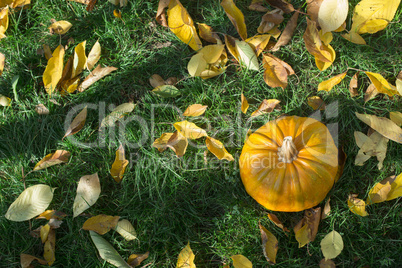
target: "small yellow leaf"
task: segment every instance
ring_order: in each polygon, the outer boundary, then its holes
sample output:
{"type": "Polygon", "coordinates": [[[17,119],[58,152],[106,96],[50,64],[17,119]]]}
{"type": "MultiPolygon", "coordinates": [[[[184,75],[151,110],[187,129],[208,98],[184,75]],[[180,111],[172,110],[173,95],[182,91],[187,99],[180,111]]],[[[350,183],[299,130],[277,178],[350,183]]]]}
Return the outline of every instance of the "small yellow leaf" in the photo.
{"type": "Polygon", "coordinates": [[[92,71],[84,80],[80,85],[78,88],[79,93],[80,92],[82,92],[85,90],[94,83],[114,71],[118,69],[117,68],[112,66],[104,67],[102,67],[99,65],[94,69],[92,71]]]}
{"type": "Polygon", "coordinates": [[[397,91],[395,86],[391,85],[383,76],[377,73],[367,72],[364,73],[369,77],[369,78],[371,81],[375,86],[378,91],[378,92],[386,94],[389,96],[392,96],[396,94],[399,95],[398,91],[397,91]]]}
{"type": "Polygon", "coordinates": [[[176,268],[196,268],[194,261],[195,257],[194,253],[193,252],[190,247],[190,243],[188,241],[188,243],[181,251],[178,257],[176,268]]]}
{"type": "Polygon", "coordinates": [[[318,86],[318,91],[324,90],[325,91],[330,91],[334,86],[338,84],[343,80],[346,75],[347,72],[346,72],[339,74],[325,81],[321,82],[318,86]]]}
{"type": "Polygon", "coordinates": [[[47,241],[49,232],[50,230],[50,226],[51,225],[47,224],[43,226],[42,226],[40,230],[40,235],[42,243],[45,243],[47,241]]]}
{"type": "Polygon", "coordinates": [[[28,254],[21,254],[20,257],[20,263],[22,268],[30,268],[32,267],[31,262],[35,260],[39,262],[39,263],[43,265],[47,264],[47,262],[45,260],[41,259],[38,258],[28,254]]]}
{"type": "Polygon", "coordinates": [[[11,106],[11,99],[7,97],[0,94],[0,105],[3,106],[11,106]]]}
{"type": "Polygon", "coordinates": [[[400,127],[402,126],[402,113],[400,112],[394,111],[396,112],[390,112],[390,120],[394,122],[394,123],[400,127]]]}
{"type": "Polygon", "coordinates": [[[149,257],[149,251],[143,254],[134,254],[130,255],[127,261],[127,262],[130,266],[131,267],[135,267],[141,264],[141,262],[149,257]]]}
{"type": "Polygon", "coordinates": [[[74,78],[82,73],[83,70],[87,68],[87,58],[85,53],[85,49],[86,41],[83,41],[76,46],[74,50],[74,56],[73,61],[71,78],[74,78]]]}
{"type": "Polygon", "coordinates": [[[120,10],[114,10],[113,13],[114,17],[120,19],[122,19],[121,12],[120,10]]]}
{"type": "Polygon", "coordinates": [[[199,50],[198,54],[203,54],[203,57],[207,64],[213,64],[217,62],[220,58],[223,52],[225,46],[222,44],[217,44],[213,45],[210,45],[206,46],[199,50]]]}
{"type": "Polygon", "coordinates": [[[212,153],[220,160],[224,159],[230,161],[234,161],[234,160],[233,156],[229,153],[227,151],[224,146],[220,141],[213,138],[207,136],[205,141],[206,143],[207,149],[212,153]]]}
{"type": "Polygon", "coordinates": [[[366,45],[366,43],[364,39],[358,33],[351,31],[348,33],[342,34],[341,36],[347,40],[353,43],[362,45],[366,45]]]}
{"type": "Polygon", "coordinates": [[[159,152],[162,152],[166,150],[168,141],[172,137],[173,133],[163,133],[160,138],[157,138],[152,145],[153,147],[157,148],[159,152]]]}
{"type": "Polygon", "coordinates": [[[318,22],[323,32],[324,33],[333,31],[339,28],[345,21],[348,13],[348,9],[349,5],[348,0],[324,0],[321,4],[318,14],[318,22]]]}
{"type": "Polygon", "coordinates": [[[205,113],[205,112],[208,107],[207,105],[195,104],[193,104],[188,107],[183,114],[183,116],[199,116],[205,113]]]}
{"type": "Polygon", "coordinates": [[[349,88],[350,96],[353,97],[358,96],[359,94],[357,90],[358,86],[358,76],[359,72],[356,72],[352,78],[351,79],[349,84],[349,88]]]}
{"type": "Polygon", "coordinates": [[[95,204],[101,192],[101,188],[99,178],[97,173],[81,177],[77,187],[75,200],[73,206],[73,217],[77,217],[79,215],[94,204],[95,204]]]}
{"type": "Polygon", "coordinates": [[[211,43],[220,43],[221,41],[217,33],[214,32],[213,28],[204,23],[199,23],[198,26],[199,30],[199,34],[201,38],[211,43]]]}
{"type": "Polygon", "coordinates": [[[99,60],[101,56],[101,47],[99,42],[97,40],[96,42],[91,49],[91,50],[88,55],[87,62],[87,66],[88,70],[94,69],[93,68],[99,60]]]}
{"type": "Polygon", "coordinates": [[[8,5],[0,10],[0,40],[6,37],[5,33],[8,28],[9,22],[8,12],[9,10],[8,5]]]}
{"type": "Polygon", "coordinates": [[[188,141],[187,138],[182,135],[179,131],[175,131],[171,136],[167,142],[166,147],[170,148],[171,149],[175,152],[177,157],[182,157],[185,153],[188,145],[188,141]]]}
{"type": "Polygon", "coordinates": [[[55,259],[55,250],[56,234],[54,229],[50,229],[47,239],[44,245],[44,251],[43,255],[45,260],[46,260],[48,265],[50,266],[54,263],[55,259]]]}
{"type": "Polygon", "coordinates": [[[128,220],[124,219],[122,220],[120,220],[114,228],[116,231],[128,241],[129,241],[133,240],[137,238],[137,235],[135,230],[131,223],[128,220]]]}
{"type": "Polygon", "coordinates": [[[129,162],[129,161],[125,159],[125,153],[122,144],[120,144],[120,145],[117,151],[116,150],[116,155],[115,160],[110,170],[110,173],[113,178],[117,183],[121,182],[123,176],[126,168],[129,162]]]}
{"type": "Polygon", "coordinates": [[[2,53],[0,53],[0,77],[2,74],[4,69],[5,61],[5,55],[2,53]]]}
{"type": "Polygon", "coordinates": [[[270,34],[263,34],[261,35],[256,35],[245,40],[253,49],[257,56],[258,57],[263,51],[268,44],[269,41],[271,36],[270,34]]]}
{"type": "Polygon", "coordinates": [[[230,258],[233,260],[233,264],[234,268],[251,268],[253,267],[251,261],[249,259],[242,255],[234,255],[230,258]]]}
{"type": "Polygon", "coordinates": [[[322,42],[320,38],[318,30],[315,22],[308,19],[307,20],[307,27],[303,37],[305,44],[306,48],[310,54],[311,54],[317,59],[322,62],[329,62],[329,63],[333,62],[333,58],[328,50],[330,46],[326,47],[322,42]]]}
{"type": "Polygon", "coordinates": [[[62,20],[63,21],[57,21],[51,24],[52,25],[48,28],[51,34],[60,34],[58,35],[65,34],[72,26],[72,24],[70,22],[62,20]]]}
{"type": "Polygon", "coordinates": [[[70,156],[70,152],[63,150],[58,150],[54,153],[52,153],[47,155],[36,164],[33,170],[35,171],[44,169],[48,167],[62,163],[64,163],[68,162],[70,156]]]}
{"type": "Polygon", "coordinates": [[[314,109],[315,110],[319,109],[321,110],[325,110],[325,104],[323,100],[318,96],[313,96],[308,98],[308,105],[314,109]]]}
{"type": "Polygon", "coordinates": [[[322,220],[328,217],[330,213],[331,209],[330,204],[330,199],[329,197],[325,204],[324,209],[322,211],[321,220],[322,220]]]}
{"type": "Polygon", "coordinates": [[[189,139],[197,139],[202,137],[206,137],[207,135],[206,131],[197,126],[194,123],[186,121],[177,122],[173,125],[177,131],[178,131],[185,137],[189,139]]]}
{"type": "Polygon", "coordinates": [[[326,235],[322,240],[320,244],[321,246],[321,250],[326,260],[336,258],[342,251],[344,247],[344,245],[342,237],[338,232],[334,230],[326,235]]]}
{"type": "Polygon", "coordinates": [[[249,107],[249,104],[246,98],[242,92],[241,97],[241,110],[245,115],[249,107]]]}
{"type": "Polygon", "coordinates": [[[83,127],[85,123],[87,115],[87,107],[85,106],[82,110],[73,120],[69,126],[64,136],[63,135],[63,139],[68,136],[75,134],[80,131],[83,127]]]}
{"type": "Polygon", "coordinates": [[[321,47],[321,51],[322,53],[326,52],[330,56],[329,61],[322,61],[318,58],[320,57],[315,57],[315,61],[317,68],[321,71],[323,71],[330,67],[335,60],[336,56],[336,55],[335,51],[331,45],[324,45],[324,43],[321,47]]]}
{"type": "Polygon", "coordinates": [[[268,217],[276,226],[280,228],[285,232],[290,232],[283,224],[278,218],[275,214],[269,213],[268,212],[268,217]]]}
{"type": "Polygon", "coordinates": [[[112,110],[112,112],[101,121],[100,128],[107,127],[113,127],[116,121],[123,117],[127,114],[133,111],[136,105],[132,103],[123,103],[112,110]]]}
{"type": "Polygon", "coordinates": [[[262,241],[263,253],[265,257],[270,264],[275,264],[276,262],[276,257],[278,249],[278,241],[276,237],[263,226],[260,223],[259,226],[261,234],[262,241]]]}
{"type": "Polygon", "coordinates": [[[101,215],[94,216],[85,221],[83,225],[82,229],[87,230],[94,231],[102,235],[110,231],[110,229],[115,228],[118,223],[120,217],[118,216],[113,216],[105,215],[101,214],[101,215]]]}
{"type": "Polygon", "coordinates": [[[54,51],[51,58],[49,59],[45,70],[43,74],[43,82],[46,90],[49,95],[51,95],[56,89],[56,87],[60,80],[62,76],[63,69],[63,65],[64,53],[65,53],[63,45],[59,45],[54,51]]]}
{"type": "Polygon", "coordinates": [[[235,27],[240,36],[243,40],[247,40],[247,30],[243,13],[237,7],[233,1],[234,0],[221,0],[221,5],[224,9],[228,17],[232,23],[235,27]]]}
{"type": "Polygon", "coordinates": [[[266,113],[271,113],[274,109],[279,107],[279,105],[280,101],[275,99],[267,99],[269,100],[264,99],[262,103],[260,105],[258,109],[254,111],[251,115],[251,117],[255,117],[266,113]]]}
{"type": "Polygon", "coordinates": [[[368,216],[368,214],[366,211],[366,205],[364,201],[360,199],[357,198],[357,195],[353,194],[350,194],[348,200],[348,205],[350,210],[354,213],[361,216],[368,216]]]}

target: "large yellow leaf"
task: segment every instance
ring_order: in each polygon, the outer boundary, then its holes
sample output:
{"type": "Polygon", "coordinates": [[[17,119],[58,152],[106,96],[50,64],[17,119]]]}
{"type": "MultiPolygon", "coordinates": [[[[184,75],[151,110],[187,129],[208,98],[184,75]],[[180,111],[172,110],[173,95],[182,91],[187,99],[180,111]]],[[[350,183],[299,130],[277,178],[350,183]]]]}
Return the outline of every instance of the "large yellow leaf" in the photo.
{"type": "Polygon", "coordinates": [[[62,76],[63,68],[63,63],[64,55],[65,51],[63,46],[59,45],[54,51],[52,54],[52,56],[48,61],[46,68],[43,74],[43,82],[46,90],[49,95],[51,95],[56,89],[56,87],[60,80],[62,76]]]}
{"type": "Polygon", "coordinates": [[[111,229],[116,227],[120,217],[118,216],[113,216],[105,215],[101,214],[101,215],[94,216],[85,221],[82,227],[82,229],[87,230],[94,231],[102,235],[110,231],[111,229]]]}
{"type": "Polygon", "coordinates": [[[171,31],[183,42],[187,44],[194,50],[198,50],[202,48],[202,44],[199,38],[193,23],[193,21],[187,11],[179,1],[180,0],[170,0],[169,7],[167,12],[168,16],[168,25],[171,31]]]}
{"type": "Polygon", "coordinates": [[[338,84],[343,80],[346,75],[347,72],[346,72],[339,74],[325,81],[321,82],[318,86],[318,91],[324,90],[325,91],[330,91],[334,86],[338,84]]]}
{"type": "Polygon", "coordinates": [[[51,24],[49,28],[50,33],[55,34],[60,34],[58,35],[65,34],[72,26],[72,24],[70,22],[62,20],[63,21],[57,21],[51,24]]]}
{"type": "Polygon", "coordinates": [[[389,95],[387,96],[399,95],[398,91],[397,91],[396,87],[389,83],[381,74],[370,72],[365,72],[365,73],[369,78],[376,88],[379,93],[383,93],[389,95]]]}
{"type": "Polygon", "coordinates": [[[116,231],[128,241],[130,241],[136,239],[137,235],[135,230],[133,226],[128,220],[124,219],[122,220],[120,220],[114,228],[116,231]]]}
{"type": "Polygon", "coordinates": [[[195,256],[193,252],[190,247],[190,243],[188,241],[188,243],[181,251],[178,257],[176,268],[196,268],[196,266],[194,262],[195,256]]]}
{"type": "Polygon", "coordinates": [[[110,127],[114,126],[115,122],[121,118],[128,113],[132,112],[134,109],[136,105],[132,103],[123,103],[115,108],[112,112],[101,121],[100,128],[106,127],[110,127]]]}
{"type": "Polygon", "coordinates": [[[321,4],[318,14],[318,22],[323,32],[324,33],[333,31],[337,29],[345,22],[348,12],[348,0],[324,0],[321,4]]]}
{"type": "Polygon", "coordinates": [[[205,130],[200,128],[193,123],[185,120],[186,121],[177,122],[173,125],[177,131],[178,131],[185,137],[191,139],[196,139],[207,136],[207,134],[205,130]]]}
{"type": "Polygon", "coordinates": [[[344,245],[342,237],[338,232],[334,230],[326,235],[323,239],[320,244],[321,246],[321,250],[326,260],[327,259],[332,259],[338,256],[342,251],[344,247],[344,245]]]}
{"type": "Polygon", "coordinates": [[[94,67],[100,58],[101,54],[101,47],[99,42],[97,41],[93,46],[91,50],[88,55],[87,62],[87,68],[90,70],[94,67]]]}
{"type": "Polygon", "coordinates": [[[230,258],[233,260],[233,264],[234,268],[251,268],[253,267],[251,261],[247,258],[245,256],[238,254],[240,255],[234,255],[230,258]]]}
{"type": "Polygon", "coordinates": [[[42,184],[39,184],[29,187],[22,192],[19,196],[10,206],[8,210],[5,215],[8,220],[15,221],[23,221],[28,220],[44,212],[49,205],[52,200],[54,188],[53,189],[49,186],[42,184]]]}
{"type": "Polygon", "coordinates": [[[263,226],[260,223],[259,226],[261,234],[262,242],[263,253],[265,257],[270,264],[275,264],[276,262],[276,256],[278,249],[278,241],[276,237],[263,226]]]}
{"type": "Polygon", "coordinates": [[[236,29],[242,39],[245,40],[247,39],[247,30],[243,13],[239,10],[233,1],[234,0],[222,0],[221,5],[224,9],[227,15],[236,29]]]}
{"type": "Polygon", "coordinates": [[[183,116],[199,116],[205,113],[205,112],[208,107],[207,105],[195,104],[188,106],[187,108],[183,114],[183,116]]]}
{"type": "Polygon", "coordinates": [[[68,136],[72,135],[80,131],[83,127],[85,123],[87,115],[87,107],[85,106],[82,110],[73,120],[66,131],[65,136],[64,134],[63,139],[68,136]]]}
{"type": "Polygon", "coordinates": [[[356,194],[350,194],[347,202],[348,202],[349,209],[354,213],[361,216],[368,216],[368,214],[366,211],[366,205],[364,201],[358,198],[356,194]]]}
{"type": "Polygon", "coordinates": [[[206,143],[206,145],[209,151],[215,155],[219,160],[224,159],[228,160],[229,161],[234,161],[234,160],[233,156],[229,153],[227,151],[224,146],[220,141],[213,138],[207,136],[205,141],[206,143]]]}
{"type": "Polygon", "coordinates": [[[33,170],[35,171],[44,169],[48,167],[62,163],[64,163],[68,162],[70,156],[70,152],[69,152],[65,150],[58,150],[54,153],[52,153],[47,155],[36,164],[33,170]]]}
{"type": "Polygon", "coordinates": [[[85,53],[85,49],[86,41],[83,41],[76,46],[74,50],[74,56],[72,69],[72,73],[71,78],[74,78],[80,74],[81,74],[82,71],[87,68],[87,58],[85,53]]]}
{"type": "Polygon", "coordinates": [[[110,170],[110,173],[113,178],[117,183],[121,182],[123,176],[126,168],[129,162],[129,161],[125,159],[125,153],[122,144],[120,144],[120,145],[117,151],[116,150],[116,155],[115,160],[110,170]]]}
{"type": "Polygon", "coordinates": [[[3,8],[0,11],[0,40],[6,37],[5,34],[5,33],[8,28],[9,21],[8,14],[9,9],[8,6],[3,8]]]}
{"type": "Polygon", "coordinates": [[[79,215],[94,204],[95,204],[101,192],[101,188],[99,178],[97,173],[81,177],[77,187],[75,200],[73,206],[73,218],[79,215]]]}

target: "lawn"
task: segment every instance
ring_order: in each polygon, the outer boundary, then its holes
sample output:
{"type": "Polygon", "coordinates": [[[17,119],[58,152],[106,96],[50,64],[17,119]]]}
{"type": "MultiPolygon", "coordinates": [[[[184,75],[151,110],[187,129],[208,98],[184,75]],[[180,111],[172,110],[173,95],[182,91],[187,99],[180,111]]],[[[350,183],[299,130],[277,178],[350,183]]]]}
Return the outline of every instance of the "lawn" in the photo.
{"type": "MultiPolygon", "coordinates": [[[[289,76],[289,84],[284,90],[267,86],[264,81],[262,65],[258,72],[241,68],[230,55],[226,72],[206,80],[188,75],[187,64],[195,52],[155,20],[158,1],[132,0],[124,7],[115,6],[106,1],[99,1],[92,12],[88,12],[85,5],[69,1],[45,0],[32,2],[31,8],[11,11],[7,37],[0,40],[0,52],[6,56],[6,64],[0,79],[0,94],[12,98],[11,106],[0,108],[0,267],[19,267],[21,252],[42,258],[43,248],[41,240],[30,235],[30,231],[46,224],[45,220],[13,222],[4,217],[9,206],[25,188],[37,184],[44,184],[57,188],[49,208],[69,214],[56,231],[56,260],[53,267],[114,267],[101,259],[87,231],[82,229],[83,224],[90,216],[99,214],[114,215],[130,221],[135,227],[138,239],[128,242],[113,230],[103,236],[126,260],[131,254],[149,252],[149,257],[141,265],[145,267],[175,267],[180,250],[189,242],[194,253],[196,267],[222,267],[232,263],[231,256],[241,254],[247,257],[255,267],[268,267],[262,251],[259,222],[279,239],[277,267],[317,267],[322,257],[319,241],[333,229],[342,234],[344,249],[334,261],[338,267],[399,267],[402,262],[402,207],[401,198],[369,206],[367,218],[351,213],[347,205],[348,194],[353,193],[364,200],[373,185],[389,176],[402,173],[402,146],[390,140],[381,171],[374,156],[362,166],[353,165],[359,149],[354,139],[354,131],[368,132],[368,127],[355,116],[356,112],[388,117],[390,111],[402,111],[402,98],[398,95],[393,98],[380,94],[368,102],[364,102],[364,92],[371,81],[361,72],[359,78],[359,95],[351,98],[348,87],[350,79],[356,72],[350,69],[342,82],[329,92],[316,92],[319,83],[351,68],[379,73],[394,85],[397,74],[402,70],[402,10],[400,5],[393,20],[384,30],[372,35],[364,35],[367,46],[353,44],[336,33],[331,43],[338,56],[331,67],[322,72],[315,66],[314,58],[307,51],[302,37],[306,28],[305,15],[300,14],[292,42],[273,54],[293,67],[296,75],[289,76]],[[318,118],[333,129],[334,138],[347,155],[343,174],[320,206],[330,197],[331,212],[328,218],[321,221],[315,241],[300,249],[292,231],[287,235],[267,218],[268,211],[247,194],[240,178],[238,161],[248,129],[254,131],[267,122],[282,115],[293,115],[318,118]],[[97,40],[102,45],[101,65],[119,68],[83,92],[62,96],[58,93],[48,96],[41,78],[48,62],[40,50],[43,44],[49,45],[52,51],[60,44],[67,46],[65,60],[73,53],[75,45],[87,40],[87,53],[97,40]],[[169,149],[161,153],[151,145],[162,133],[174,131],[173,123],[184,120],[182,113],[188,106],[197,103],[209,106],[204,116],[188,119],[206,130],[209,135],[223,142],[236,161],[218,160],[212,153],[204,154],[206,148],[202,140],[191,141],[185,155],[179,158],[169,149]],[[99,200],[81,216],[72,218],[72,209],[78,181],[82,176],[98,172],[102,190],[99,200]],[[115,106],[132,101],[137,104],[124,125],[98,132],[100,121],[115,106]],[[148,80],[155,73],[165,78],[177,77],[180,97],[162,98],[153,93],[148,80]],[[63,137],[69,112],[81,109],[88,104],[88,115],[84,128],[71,139],[63,137]],[[59,149],[71,151],[70,162],[31,173],[37,161],[59,149]],[[125,144],[126,157],[130,162],[120,183],[115,183],[109,172],[120,143],[125,144]],[[264,99],[279,99],[282,109],[250,119],[250,115],[264,99]],[[48,29],[51,19],[69,21],[74,26],[64,35],[51,35],[48,29]],[[307,97],[319,95],[327,105],[326,111],[316,112],[307,103],[307,97]],[[251,106],[245,116],[240,109],[240,97],[243,92],[251,106]],[[50,110],[48,115],[40,115],[34,109],[40,102],[50,110]],[[114,18],[114,9],[121,10],[122,19],[114,18]],[[17,75],[19,79],[14,91],[11,82],[17,75]]],[[[184,5],[196,23],[207,23],[218,32],[240,38],[218,1],[183,1],[184,5]]],[[[244,14],[249,36],[255,35],[263,13],[248,10],[249,1],[235,1],[244,14]]],[[[303,212],[293,213],[274,212],[290,230],[303,216],[303,212]]],[[[350,0],[347,22],[349,29],[354,6],[360,1],[350,0]]],[[[293,0],[294,7],[305,11],[305,1],[293,0]]],[[[285,22],[278,27],[282,30],[292,14],[285,14],[285,22]]]]}

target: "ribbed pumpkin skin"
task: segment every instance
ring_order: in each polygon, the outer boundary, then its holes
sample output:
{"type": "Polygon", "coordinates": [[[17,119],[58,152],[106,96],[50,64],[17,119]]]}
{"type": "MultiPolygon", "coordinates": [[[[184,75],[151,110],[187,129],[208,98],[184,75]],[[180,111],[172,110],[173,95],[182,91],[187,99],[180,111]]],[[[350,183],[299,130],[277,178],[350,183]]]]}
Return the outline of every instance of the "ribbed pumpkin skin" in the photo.
{"type": "Polygon", "coordinates": [[[295,116],[286,116],[267,123],[249,136],[244,146],[239,160],[241,179],[249,195],[266,208],[273,211],[294,212],[301,211],[313,207],[322,201],[333,186],[338,167],[338,150],[326,126],[315,119],[295,116]],[[298,152],[297,157],[292,163],[285,163],[278,160],[278,150],[287,136],[291,136],[298,152]]]}

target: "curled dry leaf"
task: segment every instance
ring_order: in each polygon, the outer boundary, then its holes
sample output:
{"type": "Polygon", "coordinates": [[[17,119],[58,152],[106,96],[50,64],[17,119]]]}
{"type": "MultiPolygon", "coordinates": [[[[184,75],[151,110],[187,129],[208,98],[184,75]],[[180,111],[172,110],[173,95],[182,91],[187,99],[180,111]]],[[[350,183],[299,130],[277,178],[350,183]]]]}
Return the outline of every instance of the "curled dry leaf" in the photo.
{"type": "Polygon", "coordinates": [[[290,19],[287,24],[280,37],[275,45],[271,50],[271,51],[275,51],[279,50],[280,47],[287,45],[290,41],[292,37],[297,26],[297,22],[299,14],[299,12],[295,12],[290,19]]]}
{"type": "Polygon", "coordinates": [[[35,171],[44,169],[57,164],[64,163],[68,162],[70,156],[70,152],[69,152],[65,150],[58,150],[54,153],[52,153],[47,155],[36,164],[33,170],[35,171]]]}
{"type": "Polygon", "coordinates": [[[44,244],[44,251],[43,256],[49,266],[50,266],[54,263],[55,259],[55,248],[56,238],[56,234],[54,229],[50,229],[48,236],[47,234],[47,239],[45,243],[44,244]]]}
{"type": "Polygon", "coordinates": [[[40,115],[45,115],[49,114],[49,109],[45,106],[43,104],[39,104],[35,106],[35,111],[40,115]]]}
{"type": "Polygon", "coordinates": [[[123,103],[112,110],[112,112],[101,121],[100,128],[107,127],[113,127],[116,121],[123,117],[127,114],[133,111],[136,105],[132,103],[123,103]]]}
{"type": "Polygon", "coordinates": [[[290,13],[294,11],[295,11],[293,5],[288,2],[284,0],[265,0],[272,6],[280,9],[285,13],[290,13]]]}
{"type": "Polygon", "coordinates": [[[20,263],[22,268],[28,268],[32,267],[31,263],[35,260],[39,262],[42,265],[44,265],[48,263],[44,260],[34,256],[27,254],[22,253],[20,256],[20,263]]]}
{"type": "Polygon", "coordinates": [[[256,110],[251,114],[251,118],[254,117],[267,113],[271,113],[274,109],[279,107],[279,105],[280,101],[275,99],[267,99],[269,100],[264,99],[257,110],[256,110]]]}
{"type": "Polygon", "coordinates": [[[345,72],[340,74],[339,74],[329,79],[322,82],[318,85],[318,91],[322,91],[323,90],[328,92],[329,91],[336,85],[340,83],[344,78],[345,77],[347,72],[345,72]]]}
{"type": "Polygon", "coordinates": [[[54,51],[52,54],[52,56],[48,61],[46,68],[43,74],[43,81],[45,88],[46,92],[50,95],[56,90],[56,87],[62,77],[63,69],[63,63],[64,55],[65,51],[63,46],[59,45],[54,51]]]}
{"type": "Polygon", "coordinates": [[[359,72],[356,72],[352,78],[351,79],[349,84],[349,88],[350,96],[353,97],[358,96],[359,94],[357,90],[358,86],[358,78],[359,72]]]}
{"type": "Polygon", "coordinates": [[[288,82],[287,81],[289,75],[295,74],[294,71],[290,65],[276,57],[271,54],[263,54],[263,66],[265,70],[264,73],[264,79],[265,83],[271,87],[281,87],[283,90],[287,86],[288,82]]]}
{"type": "Polygon", "coordinates": [[[112,66],[105,67],[101,67],[99,64],[84,80],[79,86],[78,89],[79,92],[83,92],[85,90],[94,83],[101,79],[112,72],[116,70],[117,70],[117,68],[112,66]]]}
{"type": "Polygon", "coordinates": [[[268,217],[274,224],[280,228],[285,232],[290,232],[283,224],[278,218],[275,214],[269,213],[268,212],[268,217]]]}
{"type": "Polygon", "coordinates": [[[72,26],[72,24],[70,22],[62,20],[63,21],[57,21],[51,24],[49,28],[48,28],[51,34],[60,34],[58,35],[65,34],[72,26]]]}
{"type": "Polygon", "coordinates": [[[279,9],[275,9],[271,11],[269,11],[263,16],[262,17],[260,24],[257,30],[259,34],[267,33],[271,30],[276,26],[280,24],[284,19],[283,15],[283,11],[279,9]]]}
{"type": "Polygon", "coordinates": [[[223,143],[218,140],[215,139],[207,136],[205,141],[207,146],[208,150],[212,153],[220,160],[224,159],[230,161],[234,161],[234,160],[233,156],[229,153],[228,153],[223,144],[223,143]]]}
{"type": "Polygon", "coordinates": [[[375,86],[379,93],[387,94],[388,96],[399,95],[398,90],[397,92],[396,87],[391,84],[381,75],[377,73],[369,72],[365,72],[365,73],[369,78],[371,81],[375,86]]]}
{"type": "Polygon", "coordinates": [[[6,37],[5,33],[8,28],[9,20],[8,15],[9,7],[7,6],[5,7],[0,9],[0,40],[6,37]]]}
{"type": "Polygon", "coordinates": [[[140,265],[142,261],[143,261],[149,257],[149,251],[143,254],[134,254],[130,255],[127,262],[130,267],[136,267],[140,265]]]}
{"type": "Polygon", "coordinates": [[[270,264],[275,264],[276,262],[276,256],[278,249],[278,241],[276,237],[263,226],[260,223],[259,226],[261,234],[262,242],[263,253],[265,257],[270,264]]]}
{"type": "Polygon", "coordinates": [[[94,204],[95,204],[101,192],[101,188],[99,178],[97,173],[81,177],[77,187],[77,191],[73,206],[73,218],[79,215],[94,204]]]}
{"type": "Polygon", "coordinates": [[[205,113],[205,112],[208,107],[207,105],[195,104],[188,106],[187,108],[183,114],[183,116],[199,116],[205,113]]]}
{"type": "Polygon", "coordinates": [[[178,132],[179,132],[185,137],[189,139],[197,139],[208,136],[205,130],[197,126],[194,123],[186,121],[177,122],[173,125],[178,132]]]}
{"type": "Polygon", "coordinates": [[[82,110],[73,120],[66,131],[65,136],[64,134],[63,139],[68,136],[75,134],[80,131],[83,127],[85,123],[87,115],[87,106],[85,106],[82,110]]]}
{"type": "Polygon", "coordinates": [[[233,1],[234,0],[221,0],[221,5],[224,9],[226,13],[226,14],[236,29],[240,36],[243,40],[247,39],[247,30],[243,13],[237,7],[233,1]]]}
{"type": "Polygon", "coordinates": [[[88,55],[87,62],[87,66],[88,70],[89,70],[93,69],[96,64],[99,60],[101,56],[101,46],[99,42],[97,40],[96,42],[91,49],[91,50],[88,55]]]}
{"type": "Polygon", "coordinates": [[[366,205],[364,201],[358,198],[357,199],[357,194],[350,194],[348,198],[348,206],[351,211],[356,214],[365,217],[363,216],[368,216],[368,214],[366,211],[366,205]]]}
{"type": "Polygon", "coordinates": [[[217,33],[214,32],[213,28],[204,23],[199,23],[198,25],[199,31],[199,35],[200,37],[208,42],[213,43],[221,43],[221,41],[217,33]]]}
{"type": "Polygon", "coordinates": [[[306,8],[308,16],[309,14],[310,20],[317,22],[315,23],[318,23],[318,13],[321,5],[323,1],[324,0],[307,0],[307,6],[306,8]]]}
{"type": "Polygon", "coordinates": [[[342,236],[336,231],[334,229],[333,231],[327,234],[322,240],[320,244],[321,248],[321,250],[326,260],[336,258],[342,251],[344,247],[342,236]]]}
{"type": "Polygon", "coordinates": [[[117,183],[121,182],[122,179],[126,168],[129,162],[129,161],[125,159],[125,153],[122,144],[120,144],[120,145],[117,151],[116,150],[116,155],[115,160],[110,170],[110,173],[113,178],[117,183]]]}
{"type": "Polygon", "coordinates": [[[313,208],[306,210],[305,209],[305,214],[303,218],[294,228],[296,239],[299,243],[299,248],[303,247],[304,246],[310,242],[314,241],[317,233],[320,220],[321,216],[321,208],[319,207],[317,208],[313,208]]]}
{"type": "Polygon", "coordinates": [[[97,232],[97,233],[102,235],[110,231],[110,229],[115,228],[118,222],[120,217],[118,216],[113,216],[105,215],[101,214],[90,218],[84,222],[82,229],[97,232]]]}
{"type": "Polygon", "coordinates": [[[329,216],[331,210],[330,203],[330,199],[329,197],[325,204],[323,211],[322,209],[321,220],[323,220],[329,216]]]}
{"type": "Polygon", "coordinates": [[[318,16],[318,22],[323,32],[324,33],[334,31],[340,27],[345,21],[348,13],[348,9],[349,5],[348,0],[324,0],[321,4],[319,9],[318,16]]]}
{"type": "Polygon", "coordinates": [[[160,0],[158,6],[157,14],[156,17],[156,21],[160,24],[165,27],[168,27],[168,25],[165,12],[163,11],[168,7],[170,0],[160,0]]]}
{"type": "Polygon", "coordinates": [[[368,206],[369,205],[375,203],[381,203],[379,202],[389,201],[399,197],[402,196],[402,173],[397,176],[392,176],[388,177],[375,185],[374,186],[369,192],[368,197],[366,201],[368,206]]]}
{"type": "Polygon", "coordinates": [[[249,10],[263,12],[267,12],[269,9],[267,7],[263,6],[264,2],[264,0],[252,0],[251,4],[248,7],[249,10]]]}
{"type": "Polygon", "coordinates": [[[390,120],[394,122],[394,123],[400,127],[402,126],[402,114],[401,112],[393,111],[395,112],[390,112],[389,117],[390,115],[390,120]]]}
{"type": "Polygon", "coordinates": [[[315,110],[319,109],[321,110],[325,110],[325,104],[323,100],[318,96],[313,96],[308,98],[308,105],[314,109],[315,110]]]}
{"type": "Polygon", "coordinates": [[[170,137],[167,142],[165,146],[171,149],[175,152],[177,157],[182,157],[185,153],[188,145],[188,141],[187,138],[182,135],[179,131],[175,131],[170,137]]]}
{"type": "Polygon", "coordinates": [[[246,98],[242,92],[241,97],[241,110],[245,115],[249,107],[249,104],[246,98]]]}
{"type": "Polygon", "coordinates": [[[135,230],[133,226],[128,220],[124,219],[122,220],[120,220],[114,228],[116,232],[117,232],[128,241],[129,241],[133,240],[137,238],[137,235],[135,230]]]}
{"type": "Polygon", "coordinates": [[[360,132],[356,131],[355,134],[356,143],[360,149],[356,157],[355,161],[355,165],[362,166],[366,160],[367,160],[372,156],[376,156],[378,161],[379,161],[378,166],[379,169],[382,169],[384,160],[386,156],[387,147],[388,139],[383,136],[375,131],[368,136],[367,136],[360,132]]]}
{"type": "Polygon", "coordinates": [[[262,35],[256,35],[245,40],[254,50],[255,53],[257,57],[262,53],[268,44],[269,41],[271,36],[270,34],[264,34],[262,35]]]}
{"type": "Polygon", "coordinates": [[[238,254],[240,255],[234,255],[230,258],[233,260],[233,264],[234,268],[251,268],[253,267],[251,261],[247,258],[245,256],[238,254]]]}
{"type": "Polygon", "coordinates": [[[193,252],[190,247],[190,243],[188,241],[188,244],[183,248],[179,254],[176,266],[176,268],[194,268],[196,267],[194,262],[195,256],[193,252]]]}
{"type": "Polygon", "coordinates": [[[366,102],[370,100],[375,98],[379,93],[377,89],[373,83],[371,83],[367,88],[364,94],[364,102],[366,102]]]}

